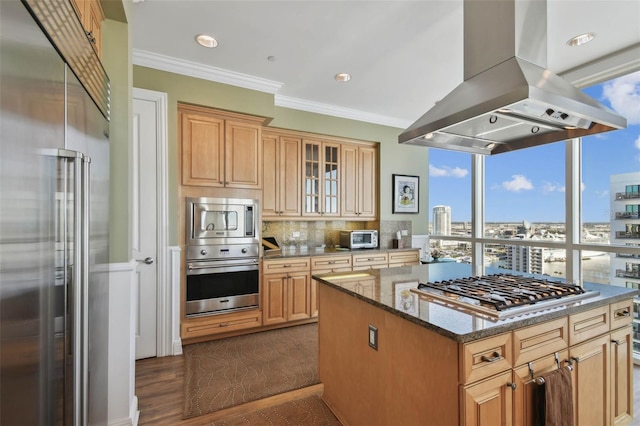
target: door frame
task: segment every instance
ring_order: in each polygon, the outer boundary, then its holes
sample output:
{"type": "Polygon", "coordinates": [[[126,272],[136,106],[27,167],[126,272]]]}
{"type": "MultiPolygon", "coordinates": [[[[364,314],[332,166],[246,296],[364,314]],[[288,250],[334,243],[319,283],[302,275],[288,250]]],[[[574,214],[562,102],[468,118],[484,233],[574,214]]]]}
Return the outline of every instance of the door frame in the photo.
{"type": "MultiPolygon", "coordinates": [[[[157,191],[156,200],[157,259],[156,263],[157,271],[156,328],[156,352],[158,357],[174,355],[174,347],[172,338],[173,320],[172,316],[173,294],[169,278],[171,274],[171,262],[169,262],[168,231],[168,132],[167,125],[168,97],[167,93],[148,90],[133,87],[132,98],[156,103],[156,187],[157,191]]],[[[130,168],[137,167],[131,161],[130,168]]],[[[129,206],[135,206],[133,199],[129,206]]]]}

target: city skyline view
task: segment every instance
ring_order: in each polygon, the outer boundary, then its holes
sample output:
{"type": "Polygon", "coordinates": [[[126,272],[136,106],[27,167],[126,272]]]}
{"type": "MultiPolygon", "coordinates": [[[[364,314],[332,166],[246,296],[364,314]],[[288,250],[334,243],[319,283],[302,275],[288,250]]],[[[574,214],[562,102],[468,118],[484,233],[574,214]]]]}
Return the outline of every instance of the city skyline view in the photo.
{"type": "MultiPolygon", "coordinates": [[[[556,223],[565,221],[565,143],[559,142],[498,155],[485,157],[485,222],[520,222],[524,220],[534,223],[556,223]]],[[[582,219],[584,223],[609,222],[614,212],[610,212],[610,175],[640,171],[640,71],[583,89],[585,93],[627,118],[627,128],[583,138],[582,151],[582,219]]],[[[435,205],[451,206],[451,222],[471,221],[471,154],[435,149],[431,149],[429,155],[429,214],[435,205]]]]}

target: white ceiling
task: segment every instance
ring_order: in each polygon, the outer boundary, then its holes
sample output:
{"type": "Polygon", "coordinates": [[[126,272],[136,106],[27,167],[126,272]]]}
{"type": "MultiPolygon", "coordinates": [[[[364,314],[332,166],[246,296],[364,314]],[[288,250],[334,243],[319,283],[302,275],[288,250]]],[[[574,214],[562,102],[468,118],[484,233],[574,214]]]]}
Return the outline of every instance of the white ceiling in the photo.
{"type": "MultiPolygon", "coordinates": [[[[404,128],[412,123],[463,80],[462,0],[374,1],[296,1],[138,0],[134,5],[133,36],[134,64],[142,65],[263,91],[275,94],[276,105],[404,128]],[[210,34],[220,42],[216,49],[207,49],[195,44],[195,36],[202,33],[210,34]],[[340,72],[349,72],[353,79],[347,83],[337,83],[333,76],[340,72]]],[[[598,71],[597,61],[615,52],[623,52],[603,62],[607,66],[640,67],[640,0],[548,0],[547,68],[573,81],[598,71]],[[595,32],[598,36],[590,44],[572,48],[566,45],[568,38],[586,32],[595,32]]]]}

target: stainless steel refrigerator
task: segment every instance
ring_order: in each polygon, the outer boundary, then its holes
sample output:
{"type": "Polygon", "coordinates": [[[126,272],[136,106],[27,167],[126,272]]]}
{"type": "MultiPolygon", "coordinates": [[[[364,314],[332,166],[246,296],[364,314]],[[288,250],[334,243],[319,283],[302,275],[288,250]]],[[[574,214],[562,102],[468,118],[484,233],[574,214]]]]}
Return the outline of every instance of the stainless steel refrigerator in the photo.
{"type": "Polygon", "coordinates": [[[109,157],[108,120],[81,83],[37,21],[27,4],[17,0],[0,0],[0,358],[0,422],[3,426],[18,425],[68,425],[107,424],[108,358],[108,319],[109,157]]]}

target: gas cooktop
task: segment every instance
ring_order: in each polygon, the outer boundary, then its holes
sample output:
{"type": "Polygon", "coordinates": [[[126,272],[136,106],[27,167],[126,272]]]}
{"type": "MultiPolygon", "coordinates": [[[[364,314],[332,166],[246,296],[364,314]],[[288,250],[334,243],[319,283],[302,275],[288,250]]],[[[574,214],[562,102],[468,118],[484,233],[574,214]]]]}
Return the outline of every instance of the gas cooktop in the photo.
{"type": "Polygon", "coordinates": [[[493,275],[479,276],[424,283],[419,283],[418,288],[411,290],[421,296],[448,306],[470,311],[487,316],[491,318],[501,319],[572,303],[587,298],[597,296],[599,292],[585,291],[582,287],[558,281],[510,274],[495,274],[493,275]]]}

